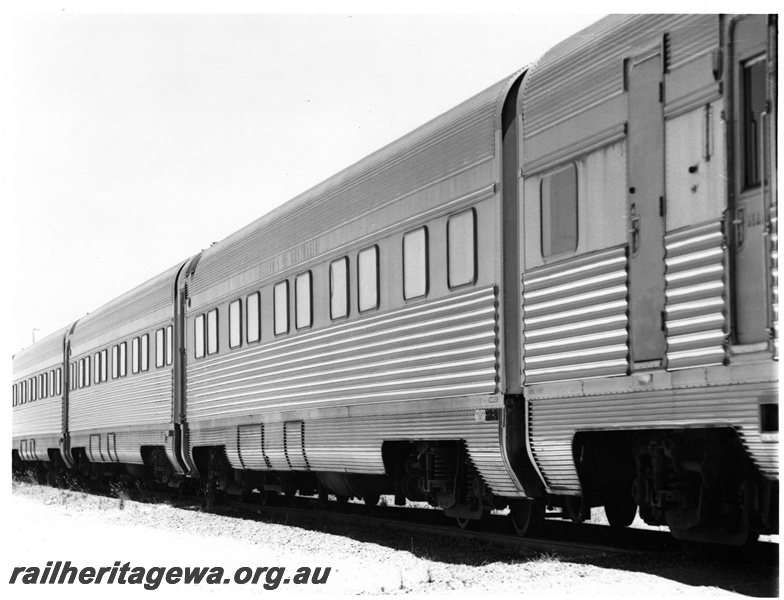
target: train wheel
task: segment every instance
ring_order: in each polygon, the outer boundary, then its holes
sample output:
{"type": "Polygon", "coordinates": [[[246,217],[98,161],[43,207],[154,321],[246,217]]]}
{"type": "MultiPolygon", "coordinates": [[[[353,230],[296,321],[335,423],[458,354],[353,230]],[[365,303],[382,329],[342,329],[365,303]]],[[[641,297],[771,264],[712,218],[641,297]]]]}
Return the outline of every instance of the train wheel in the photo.
{"type": "Polygon", "coordinates": [[[631,496],[619,496],[604,504],[605,514],[610,525],[614,528],[621,528],[628,527],[633,522],[637,512],[637,504],[631,496]]]}
{"type": "Polygon", "coordinates": [[[542,500],[536,499],[525,499],[520,501],[516,501],[510,504],[510,515],[515,532],[520,536],[525,537],[535,537],[540,531],[544,522],[545,504],[542,500]]]}

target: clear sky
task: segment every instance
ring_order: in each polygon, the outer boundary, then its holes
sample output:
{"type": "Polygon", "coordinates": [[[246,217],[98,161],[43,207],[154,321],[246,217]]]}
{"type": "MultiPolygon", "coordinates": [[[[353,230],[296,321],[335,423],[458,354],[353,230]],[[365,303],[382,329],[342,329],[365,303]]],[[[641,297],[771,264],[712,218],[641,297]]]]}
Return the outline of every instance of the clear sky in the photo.
{"type": "Polygon", "coordinates": [[[597,20],[601,15],[532,15],[506,12],[477,14],[93,14],[65,9],[10,15],[10,90],[11,196],[2,202],[10,217],[10,304],[4,342],[12,354],[45,335],[59,329],[191,255],[538,58],[547,48],[597,20]]]}

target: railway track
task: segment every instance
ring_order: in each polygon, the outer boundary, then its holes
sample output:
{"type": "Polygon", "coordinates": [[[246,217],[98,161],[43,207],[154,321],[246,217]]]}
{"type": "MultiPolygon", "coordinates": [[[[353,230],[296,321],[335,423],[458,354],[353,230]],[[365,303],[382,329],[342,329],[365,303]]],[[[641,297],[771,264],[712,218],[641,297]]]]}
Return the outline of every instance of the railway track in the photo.
{"type": "MultiPolygon", "coordinates": [[[[591,523],[576,524],[562,519],[558,513],[549,513],[539,536],[524,538],[512,533],[508,515],[488,514],[472,529],[463,529],[439,511],[424,508],[362,505],[332,501],[324,502],[312,497],[272,496],[264,505],[258,492],[243,501],[228,496],[208,507],[205,497],[166,491],[126,490],[129,499],[143,501],[164,501],[180,508],[202,510],[206,507],[213,513],[241,518],[268,521],[309,529],[362,528],[376,532],[383,529],[411,534],[469,541],[518,550],[524,553],[584,557],[636,555],[640,557],[672,556],[684,553],[684,547],[667,532],[633,528],[616,529],[609,526],[591,523]]],[[[757,542],[742,548],[711,546],[687,549],[689,554],[706,554],[712,560],[746,561],[776,566],[779,559],[778,543],[757,542]]],[[[108,486],[91,486],[91,491],[116,498],[118,489],[108,486]]]]}

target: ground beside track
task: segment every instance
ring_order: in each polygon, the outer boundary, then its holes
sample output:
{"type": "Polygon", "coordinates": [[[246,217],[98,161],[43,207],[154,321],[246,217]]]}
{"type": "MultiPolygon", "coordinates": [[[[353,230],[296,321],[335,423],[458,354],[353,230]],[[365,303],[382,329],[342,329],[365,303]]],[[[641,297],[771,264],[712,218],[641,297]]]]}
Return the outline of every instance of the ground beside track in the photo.
{"type": "Polygon", "coordinates": [[[211,586],[162,583],[155,592],[138,586],[102,585],[55,586],[7,584],[14,566],[45,566],[47,561],[68,560],[81,566],[111,566],[115,561],[130,562],[133,567],[219,566],[230,576],[239,567],[282,566],[292,574],[300,567],[332,567],[326,585],[281,585],[274,593],[279,595],[411,594],[421,595],[463,593],[528,594],[532,597],[575,596],[592,598],[601,595],[666,598],[672,596],[703,597],[774,596],[778,594],[778,572],[775,566],[710,559],[690,559],[671,554],[645,556],[563,557],[506,549],[472,542],[358,527],[330,526],[326,532],[279,524],[250,521],[176,508],[165,504],[151,505],[14,482],[3,510],[3,577],[7,598],[116,597],[196,597],[206,594],[236,596],[273,593],[259,585],[235,585],[211,586]]]}

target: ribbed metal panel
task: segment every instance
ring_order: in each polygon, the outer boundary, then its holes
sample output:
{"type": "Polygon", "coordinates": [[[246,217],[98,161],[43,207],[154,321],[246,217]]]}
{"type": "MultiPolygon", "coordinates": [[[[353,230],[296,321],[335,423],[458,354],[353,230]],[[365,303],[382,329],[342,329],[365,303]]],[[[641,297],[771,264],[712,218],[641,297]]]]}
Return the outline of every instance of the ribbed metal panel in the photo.
{"type": "Polygon", "coordinates": [[[62,397],[50,397],[19,405],[13,408],[13,421],[12,432],[14,437],[21,436],[39,436],[46,435],[60,437],[62,430],[62,397]]]}
{"type": "Polygon", "coordinates": [[[111,426],[108,431],[98,433],[76,433],[71,435],[71,448],[85,448],[92,461],[105,463],[114,462],[133,464],[143,464],[141,452],[141,446],[162,446],[167,447],[171,445],[171,440],[168,434],[168,428],[163,426],[159,429],[132,430],[114,432],[111,426]]]}
{"type": "Polygon", "coordinates": [[[562,398],[548,398],[534,397],[530,399],[531,448],[550,492],[578,494],[580,486],[571,451],[573,437],[577,431],[606,430],[636,430],[656,428],[689,428],[719,426],[728,426],[736,429],[753,460],[764,474],[772,478],[778,478],[778,444],[763,441],[760,434],[758,398],[764,392],[771,392],[763,385],[746,385],[713,389],[691,390],[667,390],[630,395],[620,394],[562,398]]]}
{"type": "Polygon", "coordinates": [[[63,365],[64,340],[67,327],[49,335],[27,348],[20,351],[13,356],[13,381],[16,382],[34,374],[63,365]]]}
{"type": "Polygon", "coordinates": [[[172,417],[172,367],[165,367],[96,385],[70,392],[69,409],[69,428],[72,433],[99,429],[107,431],[114,431],[118,428],[164,424],[167,429],[172,417]]]}
{"type": "Polygon", "coordinates": [[[179,263],[163,273],[106,304],[79,320],[70,339],[72,355],[75,356],[129,336],[141,330],[148,329],[173,318],[174,312],[174,289],[176,276],[182,265],[179,263]]]}
{"type": "MultiPolygon", "coordinates": [[[[446,440],[464,440],[471,458],[481,476],[494,493],[506,496],[522,496],[502,460],[499,437],[499,421],[476,421],[474,411],[462,411],[380,415],[367,417],[327,419],[304,423],[304,451],[309,468],[314,471],[384,474],[384,467],[381,450],[384,441],[446,440]]],[[[228,459],[235,468],[288,471],[295,467],[287,464],[283,432],[286,424],[280,422],[240,426],[238,436],[236,426],[191,430],[191,446],[225,445],[228,459]],[[264,431],[263,452],[261,437],[264,431]],[[241,449],[236,446],[239,438],[241,449]]]]}
{"type": "Polygon", "coordinates": [[[726,297],[726,244],[721,220],[677,231],[665,236],[666,293],[665,320],[667,347],[667,370],[724,363],[728,331],[726,297]]]}
{"type": "MultiPolygon", "coordinates": [[[[226,279],[252,269],[268,259],[310,241],[316,232],[325,233],[371,214],[405,196],[467,169],[495,156],[496,109],[499,98],[508,82],[504,80],[397,141],[373,154],[204,251],[191,286],[191,295],[196,295],[226,279]]],[[[494,180],[481,182],[477,188],[493,184],[494,180]]],[[[276,262],[275,271],[287,266],[276,262]]],[[[373,226],[382,227],[386,223],[374,222],[373,226]]],[[[332,248],[319,248],[320,254],[332,248]]]]}
{"type": "Polygon", "coordinates": [[[416,306],[411,306],[375,317],[330,327],[323,330],[188,363],[188,419],[191,424],[213,419],[247,415],[266,410],[337,406],[398,400],[434,399],[473,394],[493,394],[496,390],[498,375],[496,324],[496,290],[491,287],[416,306]]]}
{"type": "MultiPolygon", "coordinates": [[[[718,47],[718,17],[714,15],[612,15],[587,28],[556,46],[544,55],[529,75],[523,98],[524,137],[528,138],[557,123],[591,108],[614,96],[624,92],[624,58],[637,55],[663,42],[665,32],[669,35],[667,53],[668,68],[672,68],[718,47]]],[[[618,114],[619,122],[624,122],[626,115],[618,114]]]]}
{"type": "Polygon", "coordinates": [[[579,378],[625,374],[628,369],[628,317],[626,255],[625,247],[620,247],[532,270],[523,275],[523,353],[525,383],[565,380],[579,378]]]}
{"type": "Polygon", "coordinates": [[[22,460],[29,460],[50,461],[49,449],[59,450],[59,446],[60,434],[53,436],[40,435],[30,436],[14,436],[12,439],[12,449],[19,450],[19,455],[22,460]]]}

